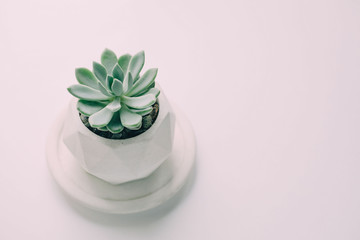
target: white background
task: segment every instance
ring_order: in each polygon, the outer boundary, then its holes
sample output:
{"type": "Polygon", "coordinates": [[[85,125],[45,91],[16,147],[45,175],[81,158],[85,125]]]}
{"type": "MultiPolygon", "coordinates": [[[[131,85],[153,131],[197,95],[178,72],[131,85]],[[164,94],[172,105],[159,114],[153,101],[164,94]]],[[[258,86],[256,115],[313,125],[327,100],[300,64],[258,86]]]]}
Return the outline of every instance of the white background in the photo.
{"type": "Polygon", "coordinates": [[[360,100],[360,2],[356,0],[254,1],[80,1],[24,1],[0,0],[0,117],[1,166],[0,171],[0,239],[129,239],[175,239],[245,239],[249,240],[360,239],[360,100]],[[75,82],[74,71],[75,67],[90,67],[92,60],[98,60],[105,46],[119,53],[134,53],[143,49],[146,53],[146,68],[159,67],[158,81],[162,86],[167,96],[179,105],[191,120],[197,136],[198,152],[195,176],[181,193],[161,207],[142,214],[123,216],[100,214],[73,204],[64,197],[48,172],[44,153],[47,134],[57,115],[71,98],[65,88],[75,82]]]}

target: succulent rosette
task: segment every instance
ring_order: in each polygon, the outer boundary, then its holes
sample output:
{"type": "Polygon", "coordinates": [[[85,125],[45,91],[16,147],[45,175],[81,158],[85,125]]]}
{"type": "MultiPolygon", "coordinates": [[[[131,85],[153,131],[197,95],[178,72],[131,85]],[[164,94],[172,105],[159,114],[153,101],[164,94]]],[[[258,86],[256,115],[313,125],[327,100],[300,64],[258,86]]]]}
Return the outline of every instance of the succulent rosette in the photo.
{"type": "Polygon", "coordinates": [[[122,132],[126,128],[130,130],[137,130],[141,128],[142,124],[142,117],[152,112],[152,106],[156,101],[160,93],[159,89],[155,88],[155,80],[157,73],[157,68],[151,68],[141,75],[139,75],[144,65],[145,57],[143,50],[133,56],[127,54],[123,55],[118,58],[114,52],[106,48],[101,55],[101,63],[93,62],[93,71],[83,68],[77,68],[75,72],[76,78],[79,84],[72,85],[67,89],[71,94],[78,99],[77,108],[80,113],[88,118],[89,123],[91,127],[104,131],[109,131],[115,134],[122,132]]]}

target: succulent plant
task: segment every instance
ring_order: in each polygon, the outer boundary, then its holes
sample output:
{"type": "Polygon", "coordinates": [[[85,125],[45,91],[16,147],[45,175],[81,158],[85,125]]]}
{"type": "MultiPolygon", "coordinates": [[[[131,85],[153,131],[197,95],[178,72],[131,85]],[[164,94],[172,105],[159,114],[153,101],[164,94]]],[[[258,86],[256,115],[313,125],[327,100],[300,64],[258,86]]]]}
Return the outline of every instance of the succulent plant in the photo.
{"type": "Polygon", "coordinates": [[[79,83],[69,87],[68,90],[74,97],[78,98],[77,108],[80,113],[89,117],[88,121],[92,128],[96,128],[102,131],[109,131],[114,134],[122,132],[126,128],[132,130],[137,130],[141,128],[142,124],[142,117],[152,112],[152,105],[156,102],[157,98],[160,93],[159,89],[155,88],[155,79],[157,72],[156,68],[149,69],[144,74],[140,75],[142,69],[144,64],[145,56],[143,50],[133,56],[127,54],[123,55],[118,58],[114,52],[106,48],[101,55],[101,64],[93,61],[93,72],[85,68],[77,68],[75,72],[76,78],[79,83]]]}

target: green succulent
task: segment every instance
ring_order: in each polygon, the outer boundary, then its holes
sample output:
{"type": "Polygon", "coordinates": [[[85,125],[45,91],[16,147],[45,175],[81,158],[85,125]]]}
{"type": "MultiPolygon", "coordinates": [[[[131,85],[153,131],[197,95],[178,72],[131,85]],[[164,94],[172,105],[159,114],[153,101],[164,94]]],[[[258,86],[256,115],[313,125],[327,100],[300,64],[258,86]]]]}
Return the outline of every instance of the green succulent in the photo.
{"type": "Polygon", "coordinates": [[[104,131],[109,131],[113,133],[121,133],[125,127],[131,130],[137,130],[141,128],[142,122],[142,116],[146,115],[152,112],[152,105],[156,102],[157,98],[160,93],[159,89],[155,88],[155,79],[158,69],[154,68],[147,70],[144,74],[140,75],[142,69],[144,64],[145,56],[143,50],[133,56],[127,54],[123,55],[118,58],[114,52],[106,48],[101,55],[101,64],[93,61],[93,72],[85,68],[77,68],[75,72],[76,78],[79,83],[69,87],[68,90],[74,97],[78,98],[77,108],[80,113],[89,117],[89,123],[91,127],[104,131]]]}

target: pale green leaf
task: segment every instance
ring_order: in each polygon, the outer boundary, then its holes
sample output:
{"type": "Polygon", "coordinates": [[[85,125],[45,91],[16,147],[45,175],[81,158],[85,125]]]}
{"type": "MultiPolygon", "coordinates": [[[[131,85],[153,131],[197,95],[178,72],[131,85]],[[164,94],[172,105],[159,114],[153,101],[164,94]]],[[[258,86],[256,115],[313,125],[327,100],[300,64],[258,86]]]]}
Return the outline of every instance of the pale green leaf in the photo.
{"type": "Polygon", "coordinates": [[[132,88],[133,84],[133,77],[131,73],[129,71],[128,73],[124,80],[123,85],[123,91],[126,92],[130,89],[132,88]]]}
{"type": "Polygon", "coordinates": [[[89,101],[83,100],[79,100],[77,103],[77,110],[81,113],[86,116],[89,116],[99,111],[106,106],[106,104],[99,102],[89,101]]]}
{"type": "Polygon", "coordinates": [[[105,131],[103,132],[108,131],[107,127],[106,126],[102,127],[98,127],[97,129],[101,131],[105,131]]]}
{"type": "Polygon", "coordinates": [[[104,95],[108,95],[106,96],[112,97],[113,96],[105,87],[102,83],[98,82],[98,87],[102,94],[103,93],[104,95]]]}
{"type": "Polygon", "coordinates": [[[122,125],[127,128],[131,130],[137,130],[141,128],[142,120],[142,119],[141,115],[129,111],[127,107],[122,107],[120,110],[120,117],[122,125]]]}
{"type": "Polygon", "coordinates": [[[123,86],[122,81],[121,83],[118,79],[114,79],[113,83],[111,87],[112,92],[117,96],[121,96],[121,95],[123,92],[123,86]]]}
{"type": "Polygon", "coordinates": [[[126,104],[128,106],[132,108],[139,109],[143,109],[153,105],[156,101],[156,99],[154,95],[152,94],[149,94],[145,95],[137,97],[132,97],[122,96],[122,102],[126,104]]]}
{"type": "Polygon", "coordinates": [[[133,79],[137,79],[137,75],[138,76],[140,72],[143,67],[145,59],[144,51],[141,51],[132,57],[129,64],[128,71],[129,72],[132,74],[133,79]]]}
{"type": "Polygon", "coordinates": [[[88,86],[92,88],[97,89],[97,83],[98,81],[94,75],[91,71],[85,68],[77,68],[75,71],[75,75],[78,82],[81,84],[88,86]]]}
{"type": "Polygon", "coordinates": [[[123,131],[124,127],[121,123],[120,118],[120,112],[115,112],[111,120],[107,126],[107,129],[111,132],[115,134],[120,132],[123,131]]]}
{"type": "Polygon", "coordinates": [[[109,109],[106,107],[93,114],[89,117],[89,122],[92,127],[97,128],[105,127],[110,121],[111,120],[114,113],[109,109]]]}
{"type": "Polygon", "coordinates": [[[142,116],[144,116],[152,112],[153,110],[153,106],[152,108],[151,106],[143,109],[129,109],[130,111],[138,114],[142,116]]]}
{"type": "Polygon", "coordinates": [[[143,91],[147,89],[154,83],[157,73],[158,69],[157,68],[153,68],[146,71],[140,78],[127,93],[126,95],[129,96],[135,96],[143,91]]]}
{"type": "Polygon", "coordinates": [[[110,109],[113,112],[119,111],[121,107],[120,100],[120,98],[115,98],[112,102],[107,105],[106,108],[110,109]]]}
{"type": "Polygon", "coordinates": [[[122,83],[124,79],[124,72],[121,67],[117,64],[116,64],[113,69],[112,72],[113,77],[121,81],[122,83]]]}
{"type": "Polygon", "coordinates": [[[155,82],[153,82],[150,86],[145,88],[141,91],[134,95],[132,96],[141,96],[147,94],[147,92],[151,89],[155,87],[155,82]]]}
{"type": "Polygon", "coordinates": [[[105,87],[106,83],[107,72],[104,66],[96,62],[93,62],[93,71],[98,80],[99,80],[105,87]]]}
{"type": "Polygon", "coordinates": [[[126,72],[130,61],[132,56],[130,54],[126,54],[124,55],[123,55],[119,58],[118,63],[122,69],[124,73],[124,76],[126,72]]]}
{"type": "Polygon", "coordinates": [[[77,84],[69,87],[68,90],[74,97],[85,100],[94,101],[98,101],[107,100],[110,98],[99,91],[84,85],[81,85],[77,84]]]}
{"type": "Polygon", "coordinates": [[[108,49],[105,49],[102,54],[101,57],[101,61],[102,65],[106,68],[107,72],[107,73],[111,75],[112,71],[112,70],[114,66],[117,62],[117,58],[116,54],[112,51],[108,49]]]}
{"type": "Polygon", "coordinates": [[[139,74],[136,78],[135,80],[134,78],[134,82],[138,81],[140,77],[140,76],[139,74]]]}
{"type": "Polygon", "coordinates": [[[148,94],[152,94],[153,95],[157,98],[159,96],[160,92],[161,91],[157,88],[151,88],[145,93],[144,94],[144,95],[148,94]]]}
{"type": "Polygon", "coordinates": [[[153,82],[149,87],[148,89],[156,87],[155,86],[155,82],[153,82]]]}
{"type": "Polygon", "coordinates": [[[106,88],[111,91],[111,88],[113,81],[114,78],[112,76],[108,75],[106,79],[106,88]]]}

